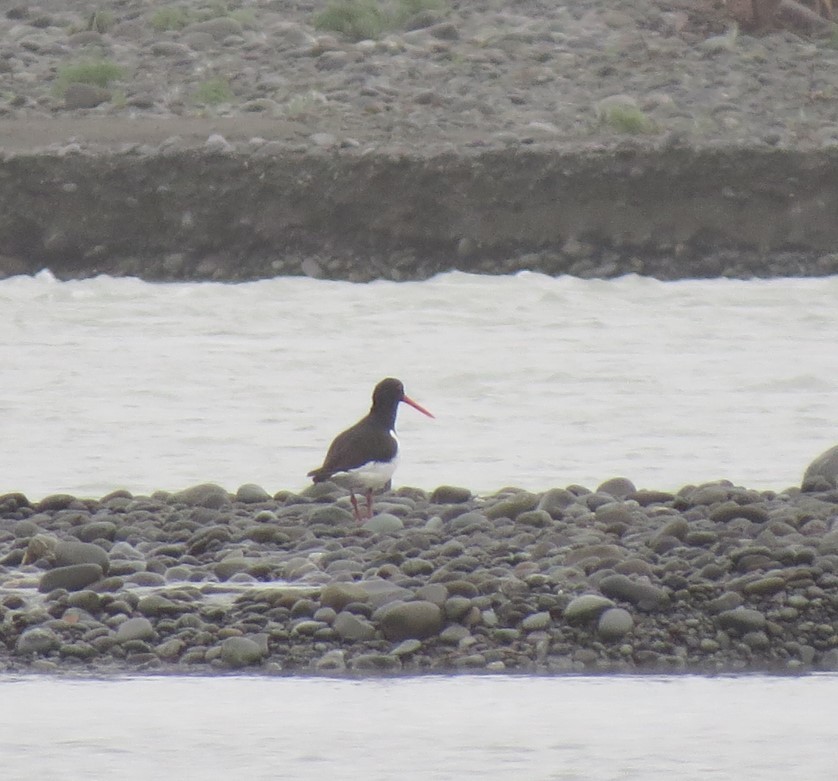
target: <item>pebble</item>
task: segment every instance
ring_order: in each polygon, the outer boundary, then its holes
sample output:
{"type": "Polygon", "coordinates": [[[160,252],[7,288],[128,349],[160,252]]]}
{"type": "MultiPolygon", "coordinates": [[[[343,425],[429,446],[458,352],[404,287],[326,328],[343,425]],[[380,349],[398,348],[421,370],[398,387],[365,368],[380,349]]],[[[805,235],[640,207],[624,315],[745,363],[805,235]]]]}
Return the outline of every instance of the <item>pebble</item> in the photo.
{"type": "Polygon", "coordinates": [[[220,645],[220,658],[225,666],[233,668],[240,668],[260,663],[263,659],[265,654],[263,644],[247,637],[234,636],[225,638],[220,645]]]}
{"type": "Polygon", "coordinates": [[[97,564],[90,563],[86,564],[76,564],[55,568],[44,573],[41,577],[38,588],[40,592],[47,593],[57,589],[64,589],[68,591],[77,591],[101,579],[103,574],[102,568],[97,564]]]}
{"type": "Polygon", "coordinates": [[[586,594],[573,598],[564,610],[564,617],[569,623],[590,621],[597,618],[606,610],[614,605],[613,601],[603,596],[596,594],[586,594]]]}
{"type": "Polygon", "coordinates": [[[110,560],[106,551],[99,546],[91,543],[79,542],[68,540],[57,542],[53,550],[55,564],[59,567],[78,564],[95,564],[100,567],[102,574],[107,574],[110,566],[110,560]]]}
{"type": "Polygon", "coordinates": [[[598,634],[606,640],[613,641],[621,639],[633,629],[634,625],[634,621],[630,613],[626,610],[622,608],[610,608],[601,613],[597,626],[598,634]]]}
{"type": "Polygon", "coordinates": [[[399,641],[411,638],[421,640],[439,633],[442,626],[442,612],[438,605],[430,602],[420,601],[397,603],[389,606],[381,616],[380,621],[381,630],[386,638],[391,641],[399,641]]]}
{"type": "Polygon", "coordinates": [[[115,635],[116,642],[121,643],[126,643],[137,640],[149,640],[154,638],[156,633],[154,627],[148,618],[141,616],[140,617],[128,618],[118,626],[115,635]]]}

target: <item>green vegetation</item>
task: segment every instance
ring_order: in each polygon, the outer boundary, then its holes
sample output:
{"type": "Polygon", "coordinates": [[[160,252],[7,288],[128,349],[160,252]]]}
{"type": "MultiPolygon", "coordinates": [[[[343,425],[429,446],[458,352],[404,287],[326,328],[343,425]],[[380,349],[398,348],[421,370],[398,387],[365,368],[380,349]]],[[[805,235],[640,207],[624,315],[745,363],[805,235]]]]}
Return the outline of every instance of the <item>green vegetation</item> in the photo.
{"type": "Polygon", "coordinates": [[[156,10],[151,16],[149,20],[152,27],[159,32],[174,30],[179,30],[186,26],[191,20],[189,15],[185,9],[173,6],[166,6],[156,10]]]}
{"type": "Polygon", "coordinates": [[[314,26],[318,29],[337,32],[352,40],[377,39],[387,30],[399,28],[411,17],[423,11],[432,10],[442,10],[446,7],[444,0],[395,0],[386,4],[375,0],[332,0],[323,11],[314,18],[314,26]]]}
{"type": "Polygon", "coordinates": [[[243,28],[250,29],[256,29],[260,26],[258,20],[253,10],[241,8],[231,11],[225,15],[228,16],[241,24],[243,28]]]}
{"type": "Polygon", "coordinates": [[[446,7],[444,0],[397,0],[395,13],[401,23],[413,16],[425,11],[443,11],[446,7]]]}
{"type": "Polygon", "coordinates": [[[311,113],[318,106],[325,105],[327,101],[323,94],[315,91],[308,91],[310,92],[294,95],[285,105],[285,115],[292,119],[300,119],[311,113]]]}
{"type": "Polygon", "coordinates": [[[88,14],[86,22],[86,29],[103,34],[111,30],[115,22],[114,16],[111,11],[98,9],[93,11],[88,14]]]}
{"type": "Polygon", "coordinates": [[[201,22],[223,17],[229,17],[235,20],[245,28],[254,29],[258,28],[258,20],[253,10],[245,8],[229,9],[227,3],[220,1],[211,3],[199,10],[193,10],[174,5],[158,8],[149,18],[149,22],[156,31],[161,31],[179,30],[194,22],[201,22]]]}
{"type": "Polygon", "coordinates": [[[337,32],[354,41],[379,38],[386,27],[385,15],[375,0],[336,0],[328,5],[326,9],[317,16],[314,21],[315,28],[337,32]]]}
{"type": "Polygon", "coordinates": [[[72,83],[79,83],[93,85],[101,87],[106,87],[123,76],[125,70],[113,61],[101,59],[99,60],[86,60],[64,66],[58,70],[55,86],[55,91],[59,96],[64,94],[68,85],[72,83]]]}
{"type": "Polygon", "coordinates": [[[601,115],[601,121],[617,132],[635,135],[655,132],[655,126],[653,122],[640,108],[635,106],[617,104],[604,109],[601,115]]]}
{"type": "Polygon", "coordinates": [[[222,78],[214,78],[201,83],[198,87],[194,95],[195,102],[202,104],[213,106],[233,100],[234,94],[227,80],[222,78]]]}

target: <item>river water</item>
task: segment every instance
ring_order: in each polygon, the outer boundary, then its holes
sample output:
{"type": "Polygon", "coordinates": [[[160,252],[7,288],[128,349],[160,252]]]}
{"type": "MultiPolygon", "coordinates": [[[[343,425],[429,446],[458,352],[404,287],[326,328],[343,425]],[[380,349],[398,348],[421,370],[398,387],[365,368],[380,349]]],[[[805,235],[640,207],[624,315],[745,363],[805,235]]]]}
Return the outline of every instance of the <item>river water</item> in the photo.
{"type": "Polygon", "coordinates": [[[488,493],[510,484],[537,490],[576,483],[592,487],[613,476],[628,476],[640,487],[663,489],[723,478],[755,488],[782,489],[798,483],[808,462],[838,441],[838,278],[755,281],[708,280],[665,283],[632,276],[605,282],[525,273],[498,278],[451,273],[420,283],[374,283],[365,285],[287,278],[238,285],[202,284],[151,285],[135,279],[102,278],[62,283],[45,273],[0,281],[1,442],[15,442],[14,457],[2,460],[0,491],[22,491],[34,499],[56,491],[96,497],[120,486],[140,494],[213,480],[231,490],[249,481],[270,490],[304,488],[306,472],[319,465],[332,436],[367,412],[372,386],[386,375],[401,377],[410,395],[437,414],[434,422],[404,406],[398,421],[403,456],[394,483],[431,489],[446,482],[488,493]]]}
{"type": "Polygon", "coordinates": [[[394,779],[564,781],[835,781],[838,675],[800,678],[734,677],[569,677],[563,678],[467,677],[370,680],[227,678],[150,678],[92,681],[40,678],[0,679],[0,754],[6,781],[114,779],[140,781],[151,778],[254,781],[359,779],[389,781],[394,779]]]}
{"type": "MultiPolygon", "coordinates": [[[[614,475],[627,476],[641,487],[669,489],[722,477],[753,488],[781,489],[798,483],[807,463],[838,440],[838,279],[660,282],[635,277],[593,282],[525,273],[510,277],[477,277],[453,272],[422,283],[352,285],[302,279],[278,279],[239,285],[195,284],[153,285],[129,278],[59,282],[44,272],[0,282],[0,443],[0,491],[22,491],[34,499],[57,491],[96,497],[121,486],[139,494],[213,480],[230,489],[254,481],[271,491],[302,488],[334,434],[366,412],[373,384],[386,375],[401,377],[411,395],[437,414],[434,422],[405,407],[398,420],[403,456],[394,482],[429,489],[448,482],[486,493],[511,484],[535,490],[578,483],[591,487],[614,475]]],[[[835,779],[838,675],[803,677],[539,678],[467,677],[353,681],[275,678],[148,678],[83,681],[42,677],[0,678],[0,773],[10,781],[51,778],[338,779],[700,779],[835,779]]]]}

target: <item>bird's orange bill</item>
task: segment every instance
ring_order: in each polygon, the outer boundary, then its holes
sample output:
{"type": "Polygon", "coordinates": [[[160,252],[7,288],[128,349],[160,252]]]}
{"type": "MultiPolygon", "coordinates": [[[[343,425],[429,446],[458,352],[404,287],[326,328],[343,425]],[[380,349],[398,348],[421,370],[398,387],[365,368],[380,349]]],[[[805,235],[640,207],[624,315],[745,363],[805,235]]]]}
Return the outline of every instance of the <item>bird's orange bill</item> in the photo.
{"type": "Polygon", "coordinates": [[[408,397],[409,396],[404,395],[401,400],[405,403],[411,406],[423,414],[431,418],[436,418],[433,414],[419,404],[408,397]]]}

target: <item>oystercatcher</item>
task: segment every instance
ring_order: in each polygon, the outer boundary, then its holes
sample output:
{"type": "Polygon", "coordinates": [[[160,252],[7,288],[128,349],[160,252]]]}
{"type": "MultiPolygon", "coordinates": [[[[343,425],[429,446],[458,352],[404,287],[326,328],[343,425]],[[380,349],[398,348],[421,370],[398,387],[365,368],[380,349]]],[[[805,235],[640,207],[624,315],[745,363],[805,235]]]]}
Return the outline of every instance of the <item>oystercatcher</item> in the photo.
{"type": "Polygon", "coordinates": [[[308,473],[315,483],[330,480],[348,489],[356,519],[360,524],[363,520],[355,492],[366,492],[367,518],[372,517],[373,492],[388,486],[397,464],[398,456],[398,440],[395,433],[395,424],[399,402],[408,404],[427,416],[433,418],[432,414],[405,394],[402,382],[393,378],[386,378],[377,384],[372,395],[372,404],[369,414],[336,437],[329,448],[322,466],[308,473]]]}

